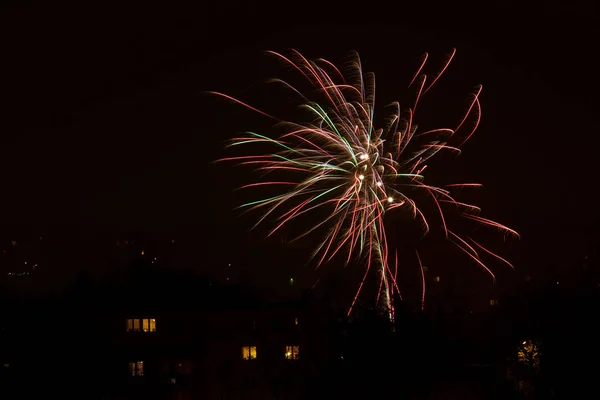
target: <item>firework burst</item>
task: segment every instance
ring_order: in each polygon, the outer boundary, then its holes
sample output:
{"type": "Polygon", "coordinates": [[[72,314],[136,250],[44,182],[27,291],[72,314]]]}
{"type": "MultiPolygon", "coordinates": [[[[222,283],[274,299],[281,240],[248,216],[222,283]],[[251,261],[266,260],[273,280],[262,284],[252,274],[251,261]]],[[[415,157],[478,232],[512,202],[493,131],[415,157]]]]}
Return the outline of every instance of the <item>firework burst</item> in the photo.
{"type": "MultiPolygon", "coordinates": [[[[398,267],[398,252],[390,251],[383,217],[392,210],[403,211],[420,224],[424,235],[432,229],[431,218],[438,222],[446,237],[495,280],[494,273],[482,262],[482,256],[490,256],[512,265],[468,236],[461,237],[447,226],[444,212],[448,206],[470,220],[518,236],[513,229],[480,216],[480,207],[455,200],[452,191],[458,188],[481,185],[471,183],[451,184],[439,187],[426,184],[424,175],[428,160],[441,151],[460,153],[460,148],[476,130],[481,116],[480,87],[475,92],[465,114],[454,129],[442,128],[418,133],[414,118],[419,101],[432,87],[446,70],[454,56],[455,50],[433,79],[422,73],[427,60],[427,54],[410,83],[416,94],[413,106],[402,111],[399,103],[392,103],[394,110],[383,127],[377,129],[374,123],[375,101],[375,80],[373,74],[364,74],[357,53],[350,67],[349,79],[332,63],[323,59],[309,60],[293,49],[289,58],[276,52],[269,52],[301,74],[312,86],[312,97],[323,98],[322,102],[316,102],[282,79],[276,81],[297,95],[302,105],[312,116],[309,122],[284,121],[224,93],[212,92],[277,121],[283,133],[277,138],[251,132],[232,140],[230,146],[253,145],[260,143],[272,145],[274,150],[269,153],[221,159],[255,167],[265,177],[270,172],[283,172],[286,179],[255,182],[242,187],[270,186],[282,189],[276,195],[244,204],[241,208],[266,210],[256,225],[272,214],[277,220],[268,235],[272,235],[294,219],[310,220],[309,213],[326,208],[327,216],[310,225],[299,237],[311,234],[321,227],[326,231],[324,239],[312,254],[318,266],[328,262],[337,254],[342,253],[347,264],[354,256],[362,256],[365,261],[365,270],[348,311],[350,313],[370,272],[377,271],[378,287],[377,300],[393,318],[393,296],[401,292],[397,281],[398,267]],[[435,205],[433,213],[425,211],[418,200],[424,197],[431,199],[435,205]],[[449,144],[458,130],[467,125],[472,126],[455,145],[449,144]]],[[[416,258],[421,269],[422,289],[424,308],[425,282],[420,256],[417,251],[416,258]]]]}

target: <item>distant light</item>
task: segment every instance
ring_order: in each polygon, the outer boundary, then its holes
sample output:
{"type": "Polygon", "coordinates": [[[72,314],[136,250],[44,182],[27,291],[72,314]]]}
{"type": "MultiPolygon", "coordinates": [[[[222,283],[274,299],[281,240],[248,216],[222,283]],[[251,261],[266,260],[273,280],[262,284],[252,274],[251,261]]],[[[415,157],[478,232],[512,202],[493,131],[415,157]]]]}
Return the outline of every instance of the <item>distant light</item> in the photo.
{"type": "Polygon", "coordinates": [[[365,178],[364,175],[360,174],[362,175],[359,175],[359,179],[362,180],[365,178]]]}
{"type": "Polygon", "coordinates": [[[559,281],[557,281],[556,284],[559,285],[559,281]]]}
{"type": "Polygon", "coordinates": [[[289,282],[291,283],[289,284],[294,284],[294,279],[292,278],[290,278],[289,282]]]}
{"type": "Polygon", "coordinates": [[[525,345],[528,343],[525,341],[523,341],[522,344],[525,345]]]}
{"type": "Polygon", "coordinates": [[[27,261],[25,261],[24,264],[27,265],[27,261]]]}
{"type": "Polygon", "coordinates": [[[170,242],[175,243],[175,240],[174,239],[170,242]]]}
{"type": "Polygon", "coordinates": [[[388,197],[387,201],[390,203],[391,203],[395,200],[391,197],[388,197]]]}
{"type": "Polygon", "coordinates": [[[379,181],[379,182],[376,183],[377,186],[380,187],[384,184],[383,183],[379,181]]]}
{"type": "Polygon", "coordinates": [[[141,252],[141,255],[144,255],[145,253],[143,249],[141,252]]]}

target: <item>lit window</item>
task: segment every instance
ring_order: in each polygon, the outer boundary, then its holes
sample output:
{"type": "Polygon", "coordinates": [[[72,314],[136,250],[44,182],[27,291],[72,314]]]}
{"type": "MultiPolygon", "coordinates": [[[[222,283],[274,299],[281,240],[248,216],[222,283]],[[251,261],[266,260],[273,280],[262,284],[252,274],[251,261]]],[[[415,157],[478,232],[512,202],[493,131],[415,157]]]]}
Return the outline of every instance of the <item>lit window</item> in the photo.
{"type": "Polygon", "coordinates": [[[127,331],[140,331],[140,324],[143,332],[156,332],[156,319],[127,319],[127,331]]]}
{"type": "Polygon", "coordinates": [[[129,362],[129,369],[131,376],[143,376],[144,374],[143,365],[143,361],[139,361],[135,362],[129,362]]]}
{"type": "Polygon", "coordinates": [[[299,357],[299,346],[286,346],[285,357],[286,359],[291,360],[297,360],[299,357]]]}
{"type": "Polygon", "coordinates": [[[492,306],[496,306],[499,305],[499,301],[496,299],[491,299],[490,301],[490,305],[492,306]]]}
{"type": "Polygon", "coordinates": [[[242,349],[242,359],[245,360],[252,360],[256,359],[256,346],[243,346],[242,349]]]}
{"type": "Polygon", "coordinates": [[[437,275],[434,279],[435,282],[440,282],[440,277],[438,276],[437,275]]]}

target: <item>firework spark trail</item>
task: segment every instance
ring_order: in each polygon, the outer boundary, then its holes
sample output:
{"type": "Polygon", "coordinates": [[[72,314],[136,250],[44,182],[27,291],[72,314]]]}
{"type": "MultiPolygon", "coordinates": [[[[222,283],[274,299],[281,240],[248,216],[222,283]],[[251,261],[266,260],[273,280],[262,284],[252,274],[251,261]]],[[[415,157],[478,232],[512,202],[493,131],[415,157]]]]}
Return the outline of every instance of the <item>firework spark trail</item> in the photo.
{"type": "MultiPolygon", "coordinates": [[[[329,229],[320,245],[313,251],[312,258],[318,258],[317,267],[329,261],[345,247],[347,265],[354,254],[365,259],[365,271],[348,311],[352,311],[372,267],[376,268],[379,274],[378,303],[381,295],[389,316],[393,320],[393,296],[401,293],[397,282],[398,254],[396,249],[393,269],[388,263],[389,251],[384,222],[385,213],[393,209],[404,210],[422,226],[424,236],[431,228],[430,218],[438,221],[447,239],[496,279],[479,255],[486,254],[511,266],[508,262],[469,237],[463,238],[447,228],[444,207],[452,207],[468,220],[518,236],[517,232],[501,224],[479,216],[480,207],[455,200],[450,190],[482,186],[476,183],[448,184],[442,188],[424,184],[424,174],[429,159],[444,149],[460,155],[460,147],[474,134],[481,117],[480,93],[482,89],[480,85],[455,129],[440,128],[418,133],[414,119],[417,106],[424,95],[428,93],[448,68],[455,54],[455,49],[433,79],[422,73],[430,56],[426,55],[409,85],[417,88],[413,105],[401,114],[400,103],[393,102],[394,111],[383,128],[374,127],[375,97],[375,78],[373,74],[363,74],[360,59],[356,53],[349,76],[345,76],[333,63],[322,59],[311,61],[294,49],[289,57],[273,51],[268,52],[301,74],[312,86],[311,96],[282,79],[271,79],[299,96],[303,110],[312,116],[310,122],[293,122],[280,119],[231,96],[217,92],[210,92],[277,121],[277,127],[285,129],[277,140],[251,131],[242,137],[232,139],[231,146],[269,144],[276,148],[272,153],[220,159],[256,166],[256,170],[266,173],[281,171],[288,173],[285,179],[251,183],[241,188],[263,186],[285,189],[274,196],[250,202],[239,206],[246,209],[268,207],[255,226],[264,221],[269,215],[279,212],[276,223],[269,236],[292,221],[316,209],[331,206],[329,215],[300,234],[294,241],[328,225],[329,229]],[[471,129],[457,145],[447,144],[470,119],[475,119],[471,129]],[[431,217],[422,210],[428,198],[433,205],[431,217]],[[323,103],[311,101],[311,97],[323,98],[323,103]]],[[[422,283],[421,308],[425,307],[425,274],[420,255],[416,252],[422,283]]]]}
{"type": "Polygon", "coordinates": [[[425,305],[425,293],[426,289],[425,280],[424,270],[418,250],[415,250],[416,255],[418,263],[420,269],[421,281],[422,290],[421,291],[421,311],[424,311],[425,305]]]}

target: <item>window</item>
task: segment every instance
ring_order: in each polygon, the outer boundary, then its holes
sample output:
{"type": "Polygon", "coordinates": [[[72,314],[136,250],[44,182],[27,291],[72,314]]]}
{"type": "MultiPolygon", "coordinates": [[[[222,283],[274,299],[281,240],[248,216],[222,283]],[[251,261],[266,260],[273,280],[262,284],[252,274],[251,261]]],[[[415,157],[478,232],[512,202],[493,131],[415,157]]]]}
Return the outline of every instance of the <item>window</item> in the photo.
{"type": "Polygon", "coordinates": [[[496,306],[499,305],[499,301],[496,299],[491,299],[490,301],[490,305],[492,306],[496,306]]]}
{"type": "Polygon", "coordinates": [[[440,282],[440,277],[438,276],[437,275],[434,279],[435,282],[440,282]]]}
{"type": "Polygon", "coordinates": [[[127,319],[127,332],[134,331],[139,331],[140,329],[140,320],[138,319],[127,319]]]}
{"type": "Polygon", "coordinates": [[[127,332],[134,331],[140,331],[140,324],[143,332],[156,332],[156,319],[127,319],[127,332]]]}
{"type": "Polygon", "coordinates": [[[299,346],[286,346],[285,351],[285,358],[289,360],[297,360],[299,357],[299,346]]]}
{"type": "Polygon", "coordinates": [[[256,359],[256,346],[243,346],[242,349],[242,359],[245,360],[252,360],[256,359]]]}
{"type": "Polygon", "coordinates": [[[134,362],[129,362],[129,369],[131,376],[143,376],[144,374],[143,366],[143,361],[138,361],[134,362]]]}

